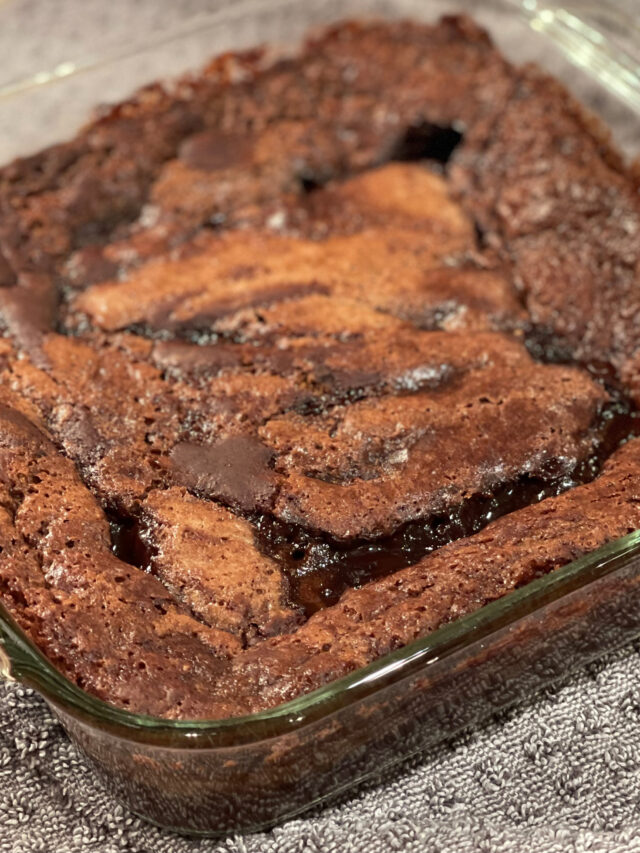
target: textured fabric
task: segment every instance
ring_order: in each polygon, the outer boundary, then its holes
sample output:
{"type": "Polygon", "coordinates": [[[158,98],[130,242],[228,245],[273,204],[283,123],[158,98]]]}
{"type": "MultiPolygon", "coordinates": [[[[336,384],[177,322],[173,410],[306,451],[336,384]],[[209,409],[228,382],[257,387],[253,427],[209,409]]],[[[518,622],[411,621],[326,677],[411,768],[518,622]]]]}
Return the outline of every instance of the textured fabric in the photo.
{"type": "MultiPolygon", "coordinates": [[[[185,853],[189,851],[225,851],[229,853],[373,853],[396,850],[402,853],[505,853],[512,851],[623,853],[640,852],[640,642],[588,668],[561,687],[549,689],[524,707],[508,712],[479,730],[458,738],[343,801],[266,833],[221,841],[185,839],[157,830],[127,813],[103,792],[90,770],[66,738],[40,698],[20,686],[0,684],[0,853],[185,853]]],[[[96,49],[106,31],[113,41],[134,29],[145,33],[197,11],[223,5],[219,0],[140,0],[134,5],[126,0],[13,0],[0,1],[0,83],[76,55],[96,49]]],[[[0,134],[9,132],[13,119],[0,109],[0,134]]]]}

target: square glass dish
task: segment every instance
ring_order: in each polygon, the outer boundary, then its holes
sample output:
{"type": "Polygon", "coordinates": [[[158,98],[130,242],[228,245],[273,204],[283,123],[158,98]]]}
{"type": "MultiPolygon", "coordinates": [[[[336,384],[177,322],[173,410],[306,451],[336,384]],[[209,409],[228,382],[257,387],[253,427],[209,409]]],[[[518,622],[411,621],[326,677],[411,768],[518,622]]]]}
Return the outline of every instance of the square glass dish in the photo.
{"type": "MultiPolygon", "coordinates": [[[[139,816],[180,832],[215,834],[266,827],[315,805],[525,696],[586,661],[640,634],[640,534],[639,530],[466,616],[346,677],[291,702],[262,713],[227,720],[175,721],[136,715],[96,699],[67,680],[39,652],[5,612],[0,609],[0,674],[33,687],[44,696],[73,740],[90,759],[108,788],[139,816]]],[[[144,82],[194,69],[215,54],[265,43],[291,50],[309,27],[343,18],[370,15],[434,20],[443,13],[468,12],[487,27],[504,54],[520,62],[533,59],[557,77],[612,127],[621,129],[617,142],[630,157],[638,154],[640,142],[640,66],[638,26],[621,4],[578,2],[423,0],[283,1],[229,5],[150,37],[145,44],[103,45],[101,57],[77,55],[26,80],[0,82],[0,162],[71,136],[97,103],[125,97],[144,82]]]]}

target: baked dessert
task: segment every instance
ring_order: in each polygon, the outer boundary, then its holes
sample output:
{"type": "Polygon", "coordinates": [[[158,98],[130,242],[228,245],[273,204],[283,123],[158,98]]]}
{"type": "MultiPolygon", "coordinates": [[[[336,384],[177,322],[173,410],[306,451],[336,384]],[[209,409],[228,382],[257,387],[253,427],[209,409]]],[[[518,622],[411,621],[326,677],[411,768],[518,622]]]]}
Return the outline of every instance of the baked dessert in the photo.
{"type": "Polygon", "coordinates": [[[104,110],[76,138],[0,169],[0,490],[0,601],[58,669],[86,690],[123,708],[173,718],[229,717],[268,708],[329,682],[640,526],[640,449],[636,413],[640,392],[639,186],[598,124],[560,85],[534,67],[514,68],[495,50],[487,34],[463,16],[426,26],[413,23],[344,23],[310,39],[298,56],[274,61],[259,51],[217,59],[198,77],[146,88],[126,103],[104,110]]]}

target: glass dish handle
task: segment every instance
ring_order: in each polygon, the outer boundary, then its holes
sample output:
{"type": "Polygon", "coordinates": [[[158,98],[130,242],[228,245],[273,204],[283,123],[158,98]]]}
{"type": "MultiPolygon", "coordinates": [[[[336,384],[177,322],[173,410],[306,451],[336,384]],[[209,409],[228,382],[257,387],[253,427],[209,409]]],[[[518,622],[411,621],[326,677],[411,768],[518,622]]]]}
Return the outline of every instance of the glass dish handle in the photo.
{"type": "Polygon", "coordinates": [[[591,72],[595,72],[606,87],[640,115],[640,21],[632,12],[630,3],[612,2],[582,2],[578,0],[556,3],[545,0],[513,0],[527,19],[530,27],[553,41],[575,65],[591,72]]]}

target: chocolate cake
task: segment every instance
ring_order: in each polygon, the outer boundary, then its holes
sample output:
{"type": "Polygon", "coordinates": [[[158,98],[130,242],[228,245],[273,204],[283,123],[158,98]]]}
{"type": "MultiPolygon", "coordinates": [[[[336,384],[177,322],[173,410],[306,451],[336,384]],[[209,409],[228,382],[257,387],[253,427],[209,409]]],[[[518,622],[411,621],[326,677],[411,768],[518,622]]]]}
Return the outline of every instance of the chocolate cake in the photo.
{"type": "Polygon", "coordinates": [[[449,17],[430,27],[408,22],[345,22],[309,39],[298,55],[275,61],[259,50],[215,59],[199,76],[147,87],[127,102],[102,111],[74,139],[0,169],[0,602],[59,670],[87,691],[122,708],[169,718],[231,717],[270,708],[334,680],[640,527],[640,441],[635,408],[640,401],[640,200],[636,178],[609,143],[606,131],[563,87],[536,68],[511,66],[495,49],[486,33],[465,17],[449,17]]]}

